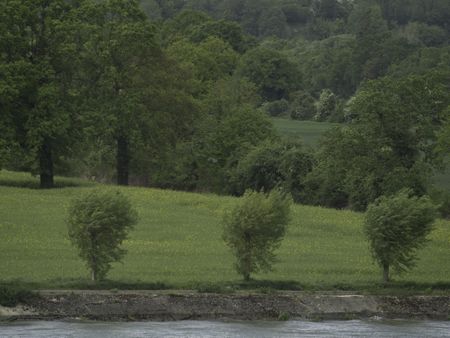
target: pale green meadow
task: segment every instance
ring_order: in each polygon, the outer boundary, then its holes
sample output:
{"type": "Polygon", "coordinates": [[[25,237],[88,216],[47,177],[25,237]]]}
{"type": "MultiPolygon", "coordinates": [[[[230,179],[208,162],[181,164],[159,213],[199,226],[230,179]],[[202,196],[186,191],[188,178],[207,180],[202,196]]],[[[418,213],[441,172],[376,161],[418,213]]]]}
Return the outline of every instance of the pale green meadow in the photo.
{"type": "MultiPolygon", "coordinates": [[[[118,189],[128,196],[139,215],[139,221],[124,244],[128,253],[122,263],[115,264],[108,275],[109,283],[136,287],[191,288],[201,284],[238,284],[241,278],[233,269],[233,257],[222,240],[221,220],[224,210],[238,202],[237,198],[205,194],[199,194],[144,188],[119,188],[114,186],[98,185],[78,180],[57,179],[60,186],[71,182],[82,186],[42,190],[11,186],[6,183],[28,181],[30,187],[35,179],[26,174],[0,171],[0,236],[0,282],[30,284],[37,288],[77,287],[89,283],[89,273],[77,255],[68,238],[66,220],[68,207],[71,200],[91,189],[118,189]]],[[[286,288],[327,289],[333,288],[352,289],[369,289],[374,285],[378,285],[381,277],[378,267],[373,263],[362,229],[363,214],[352,212],[296,205],[292,209],[292,218],[287,235],[278,251],[278,260],[272,272],[252,276],[263,285],[286,288]]],[[[450,221],[439,220],[427,246],[418,253],[420,258],[415,269],[401,276],[393,275],[397,283],[421,289],[437,287],[448,291],[450,283],[450,221]]]]}

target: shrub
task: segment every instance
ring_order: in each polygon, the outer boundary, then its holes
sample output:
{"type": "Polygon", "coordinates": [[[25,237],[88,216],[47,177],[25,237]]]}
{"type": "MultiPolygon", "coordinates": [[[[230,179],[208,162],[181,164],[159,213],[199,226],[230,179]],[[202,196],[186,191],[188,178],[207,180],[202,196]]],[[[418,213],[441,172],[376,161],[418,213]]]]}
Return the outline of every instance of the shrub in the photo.
{"type": "Polygon", "coordinates": [[[240,162],[236,170],[234,181],[235,185],[235,192],[240,195],[249,189],[268,192],[277,187],[282,187],[285,191],[290,192],[296,202],[300,202],[304,193],[304,184],[306,176],[312,169],[314,162],[313,156],[309,152],[304,149],[300,143],[290,142],[281,142],[277,143],[269,142],[265,142],[251,150],[240,162]]]}
{"type": "Polygon", "coordinates": [[[32,299],[38,297],[34,292],[30,291],[18,286],[14,286],[6,285],[8,286],[0,285],[0,305],[7,307],[13,307],[21,303],[26,303],[32,299]]]}
{"type": "Polygon", "coordinates": [[[126,251],[120,248],[121,243],[126,239],[128,231],[137,221],[137,215],[127,198],[119,192],[94,190],[86,195],[73,201],[69,211],[68,226],[69,232],[69,236],[73,244],[78,248],[80,257],[85,261],[87,266],[91,272],[92,280],[96,281],[105,277],[111,266],[111,263],[122,259],[126,251]]]}
{"type": "Polygon", "coordinates": [[[443,218],[450,219],[450,192],[446,190],[435,189],[431,189],[430,196],[434,203],[436,204],[441,217],[443,218]]]}
{"type": "Polygon", "coordinates": [[[330,90],[329,89],[325,89],[321,92],[319,100],[317,103],[317,110],[316,114],[313,118],[317,121],[326,121],[329,117],[334,115],[335,114],[336,106],[337,103],[335,94],[330,90]]]}
{"type": "Polygon", "coordinates": [[[239,204],[233,209],[225,214],[223,221],[224,228],[223,239],[233,252],[236,259],[236,269],[238,273],[242,275],[245,281],[250,281],[250,273],[255,273],[261,271],[270,271],[275,260],[274,250],[279,247],[281,241],[285,234],[289,219],[291,202],[289,198],[279,190],[274,190],[268,195],[262,193],[249,190],[244,195],[239,204]]]}
{"type": "Polygon", "coordinates": [[[416,250],[424,246],[427,235],[431,232],[436,215],[436,209],[428,197],[420,197],[411,196],[411,190],[403,190],[391,197],[382,196],[369,206],[365,216],[365,233],[369,241],[373,257],[376,261],[383,269],[383,282],[389,282],[389,268],[392,267],[398,272],[402,272],[411,268],[415,265],[416,257],[416,250]]]}
{"type": "Polygon", "coordinates": [[[269,115],[273,117],[281,116],[286,114],[289,108],[289,104],[287,100],[283,99],[280,100],[278,100],[265,103],[262,107],[265,112],[269,115]]]}
{"type": "Polygon", "coordinates": [[[290,99],[289,114],[292,119],[301,120],[305,120],[312,119],[316,114],[315,100],[309,93],[302,91],[298,91],[290,94],[290,99]]]}

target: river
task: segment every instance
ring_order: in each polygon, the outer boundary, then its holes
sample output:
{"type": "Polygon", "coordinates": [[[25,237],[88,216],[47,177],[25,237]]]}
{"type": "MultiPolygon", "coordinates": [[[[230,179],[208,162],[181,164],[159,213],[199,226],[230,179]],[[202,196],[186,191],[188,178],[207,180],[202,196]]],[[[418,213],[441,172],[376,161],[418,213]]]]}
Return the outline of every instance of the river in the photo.
{"type": "Polygon", "coordinates": [[[97,322],[75,321],[40,321],[0,323],[0,337],[79,337],[86,338],[109,337],[241,337],[390,337],[450,337],[450,321],[445,322],[437,321],[372,320],[363,321],[359,320],[350,320],[348,321],[325,321],[319,322],[299,321],[269,322],[259,321],[255,322],[233,321],[229,322],[219,321],[190,321],[168,322],[97,322]]]}

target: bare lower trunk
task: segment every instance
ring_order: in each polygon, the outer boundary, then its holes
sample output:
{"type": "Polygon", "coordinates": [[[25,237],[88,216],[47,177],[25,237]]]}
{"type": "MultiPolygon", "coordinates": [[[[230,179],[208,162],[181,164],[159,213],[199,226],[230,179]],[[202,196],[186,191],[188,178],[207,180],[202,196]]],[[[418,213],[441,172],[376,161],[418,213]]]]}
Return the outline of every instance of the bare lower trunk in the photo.
{"type": "Polygon", "coordinates": [[[54,174],[53,167],[52,150],[50,142],[44,142],[41,147],[39,153],[39,158],[40,180],[40,187],[43,189],[54,188],[54,174]]]}
{"type": "Polygon", "coordinates": [[[383,283],[385,283],[385,284],[389,282],[390,281],[389,276],[389,264],[384,264],[383,267],[383,283]]]}
{"type": "Polygon", "coordinates": [[[246,252],[246,254],[244,258],[244,271],[243,273],[244,281],[249,281],[250,279],[251,265],[251,252],[250,254],[251,248],[251,237],[249,233],[244,233],[244,239],[247,247],[246,252]]]}
{"type": "Polygon", "coordinates": [[[125,186],[129,184],[129,157],[128,140],[122,136],[117,137],[117,184],[125,186]]]}

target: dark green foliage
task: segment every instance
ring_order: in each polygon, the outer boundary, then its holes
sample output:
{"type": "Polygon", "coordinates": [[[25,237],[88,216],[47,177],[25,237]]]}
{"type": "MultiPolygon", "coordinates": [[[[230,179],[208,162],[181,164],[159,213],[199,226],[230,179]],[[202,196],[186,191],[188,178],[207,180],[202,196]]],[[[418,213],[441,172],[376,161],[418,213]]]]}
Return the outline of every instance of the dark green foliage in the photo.
{"type": "Polygon", "coordinates": [[[259,36],[266,37],[274,36],[276,37],[283,38],[287,36],[288,32],[287,21],[284,12],[280,9],[276,7],[272,7],[264,10],[259,18],[258,27],[259,36]]]}
{"type": "Polygon", "coordinates": [[[448,160],[450,145],[450,104],[445,110],[443,114],[444,118],[443,124],[442,125],[438,132],[438,142],[436,150],[436,153],[440,155],[445,160],[443,161],[448,160]]]}
{"type": "Polygon", "coordinates": [[[345,10],[342,6],[341,1],[333,0],[313,0],[312,3],[312,7],[315,14],[320,17],[329,20],[334,20],[341,16],[345,16],[345,10]]]}
{"type": "Polygon", "coordinates": [[[286,3],[282,8],[282,10],[285,16],[286,20],[289,24],[304,24],[310,20],[312,16],[312,15],[311,11],[309,7],[302,6],[298,4],[292,3],[286,3]]]}
{"type": "Polygon", "coordinates": [[[320,151],[317,170],[309,174],[306,186],[314,203],[363,209],[375,198],[407,186],[419,194],[429,190],[427,178],[437,164],[448,152],[448,139],[441,127],[443,113],[435,114],[448,101],[443,93],[449,87],[434,88],[436,73],[448,78],[450,4],[447,0],[167,0],[43,1],[0,1],[0,167],[40,174],[42,187],[54,186],[53,174],[89,177],[101,181],[227,193],[235,191],[231,184],[238,163],[262,140],[272,137],[258,110],[273,116],[290,115],[292,119],[340,122],[352,122],[351,131],[340,140],[327,141],[329,149],[320,151]],[[399,91],[391,84],[381,83],[373,97],[367,94],[367,81],[387,75],[401,83],[413,73],[421,76],[421,82],[399,91]],[[236,136],[228,127],[229,121],[250,110],[254,120],[245,118],[236,130],[249,129],[250,137],[236,136]],[[336,145],[354,148],[357,155],[338,149],[336,145]],[[435,132],[442,136],[437,149],[435,132]],[[335,161],[333,151],[344,159],[335,161]]]}
{"type": "Polygon", "coordinates": [[[359,81],[355,76],[354,52],[356,43],[355,37],[351,35],[336,35],[320,41],[315,41],[311,43],[306,51],[300,50],[296,53],[301,53],[299,60],[299,66],[302,72],[302,79],[304,86],[311,93],[318,96],[323,89],[328,88],[338,95],[344,97],[348,97],[352,95],[357,87],[359,81]]]}
{"type": "Polygon", "coordinates": [[[262,109],[269,115],[273,117],[284,115],[288,112],[289,106],[289,104],[287,100],[283,99],[279,100],[273,101],[270,102],[266,102],[264,105],[263,103],[262,109]]]}
{"type": "Polygon", "coordinates": [[[324,89],[321,93],[319,99],[317,103],[317,111],[315,117],[314,115],[314,120],[319,121],[325,121],[335,114],[336,111],[337,101],[336,97],[332,91],[328,89],[324,89]]]}
{"type": "Polygon", "coordinates": [[[439,213],[442,218],[450,219],[450,191],[436,188],[435,188],[430,191],[430,196],[432,200],[437,207],[437,209],[439,213]]]}
{"type": "Polygon", "coordinates": [[[268,195],[252,191],[247,191],[241,199],[239,204],[231,210],[226,213],[223,220],[224,230],[223,238],[226,243],[234,253],[236,260],[236,271],[243,276],[244,280],[248,281],[251,274],[261,271],[270,271],[275,260],[275,255],[274,250],[278,248],[285,234],[290,215],[290,200],[280,190],[274,190],[268,195]]]}
{"type": "Polygon", "coordinates": [[[194,29],[190,35],[190,39],[194,42],[200,42],[212,36],[219,38],[226,42],[236,51],[242,53],[247,49],[248,45],[248,38],[244,34],[241,27],[237,23],[230,21],[225,20],[213,21],[212,20],[203,23],[194,29]]]}
{"type": "Polygon", "coordinates": [[[157,1],[158,0],[140,0],[140,3],[141,7],[150,20],[158,20],[162,18],[162,11],[157,1]]]}
{"type": "Polygon", "coordinates": [[[222,97],[225,101],[220,100],[216,102],[218,109],[210,114],[217,112],[218,116],[210,116],[206,115],[202,121],[198,121],[196,128],[197,132],[193,137],[192,141],[180,144],[160,173],[158,186],[192,190],[205,190],[223,193],[229,193],[233,192],[231,181],[233,173],[239,161],[255,146],[265,141],[276,139],[276,133],[268,115],[250,106],[248,100],[241,96],[232,94],[239,100],[232,102],[226,97],[222,97]],[[235,105],[240,100],[248,103],[239,108],[235,105]],[[223,110],[223,109],[229,107],[231,111],[223,110]],[[224,111],[224,115],[220,112],[224,111]]]}
{"type": "Polygon", "coordinates": [[[298,89],[300,78],[300,74],[297,65],[292,62],[283,54],[275,50],[264,47],[258,47],[247,52],[241,59],[237,71],[239,75],[247,78],[258,86],[261,95],[264,99],[269,101],[287,98],[290,92],[298,89]]]}
{"type": "Polygon", "coordinates": [[[74,118],[74,103],[76,92],[73,79],[78,56],[76,52],[77,44],[72,38],[77,24],[72,13],[72,8],[64,0],[46,1],[2,1],[0,5],[0,83],[0,108],[2,112],[0,116],[0,144],[3,148],[0,152],[0,163],[2,158],[8,160],[8,166],[39,174],[42,188],[52,188],[55,168],[61,157],[70,153],[69,143],[76,140],[77,134],[73,126],[74,118]]]}
{"type": "Polygon", "coordinates": [[[155,160],[165,156],[171,149],[177,140],[183,140],[191,131],[190,125],[196,112],[195,103],[191,95],[190,75],[162,51],[157,42],[155,27],[149,23],[135,1],[119,2],[112,0],[79,8],[84,19],[83,32],[89,37],[83,48],[83,66],[81,76],[86,110],[84,114],[85,133],[89,143],[101,144],[108,150],[106,154],[115,153],[114,160],[117,184],[127,185],[131,175],[141,175],[143,181],[147,180],[155,160]]]}
{"type": "Polygon", "coordinates": [[[260,105],[261,99],[258,94],[258,90],[255,84],[249,81],[244,78],[240,78],[236,76],[225,77],[218,80],[210,87],[207,94],[203,97],[202,102],[203,109],[206,114],[221,119],[244,107],[248,107],[255,109],[260,105]]]}
{"type": "Polygon", "coordinates": [[[137,221],[137,216],[136,212],[132,207],[128,199],[118,191],[99,191],[94,190],[84,196],[74,200],[71,205],[69,210],[68,223],[69,237],[73,244],[78,248],[80,257],[84,260],[92,275],[92,281],[103,280],[111,267],[111,263],[120,261],[127,252],[119,246],[127,237],[128,232],[137,221]]]}
{"type": "Polygon", "coordinates": [[[436,47],[441,46],[447,42],[448,42],[448,37],[447,33],[443,28],[436,26],[432,26],[422,23],[414,22],[410,22],[404,29],[404,34],[410,43],[417,45],[428,47],[436,47]]]}
{"type": "Polygon", "coordinates": [[[19,304],[25,304],[32,299],[38,297],[35,293],[29,290],[19,286],[4,285],[0,285],[0,306],[13,307],[19,304]]]}
{"type": "Polygon", "coordinates": [[[304,185],[307,174],[311,171],[314,163],[312,155],[303,149],[301,144],[291,143],[280,143],[266,142],[255,148],[246,155],[239,163],[236,172],[234,184],[236,185],[236,192],[241,195],[245,190],[249,189],[268,192],[277,187],[282,187],[284,191],[289,192],[293,197],[296,202],[302,201],[302,197],[304,193],[304,185]]]}
{"type": "Polygon", "coordinates": [[[308,120],[313,118],[316,114],[316,110],[315,101],[313,97],[307,92],[301,91],[296,91],[298,92],[291,93],[289,97],[290,101],[289,114],[292,119],[299,120],[308,120]]]}
{"type": "Polygon", "coordinates": [[[389,70],[389,75],[399,78],[409,76],[414,74],[419,75],[424,75],[434,70],[444,72],[448,72],[450,67],[447,61],[450,57],[450,46],[440,48],[422,48],[411,54],[405,59],[391,66],[389,70]]]}
{"type": "Polygon", "coordinates": [[[436,215],[436,209],[428,197],[417,197],[411,196],[411,191],[402,191],[395,195],[390,197],[383,196],[376,200],[374,204],[369,205],[365,218],[364,230],[369,241],[372,253],[374,258],[383,269],[383,282],[389,282],[389,268],[392,267],[399,273],[410,269],[414,266],[417,259],[416,251],[425,245],[427,235],[432,231],[434,222],[436,215]]]}
{"type": "Polygon", "coordinates": [[[431,168],[436,162],[436,135],[433,131],[442,124],[449,99],[445,76],[436,74],[419,77],[411,77],[400,81],[388,78],[368,82],[351,102],[351,108],[353,119],[351,125],[329,132],[323,142],[318,155],[318,165],[308,178],[308,190],[314,204],[338,207],[349,206],[356,210],[364,210],[366,206],[380,196],[393,194],[404,188],[411,188],[418,196],[426,192],[432,172],[431,168]]]}
{"type": "Polygon", "coordinates": [[[177,61],[192,73],[195,79],[199,81],[198,88],[194,93],[199,94],[208,89],[213,82],[229,76],[234,72],[238,61],[238,55],[227,42],[217,37],[211,36],[197,44],[186,40],[179,40],[170,45],[167,50],[168,55],[177,61]]]}
{"type": "Polygon", "coordinates": [[[245,107],[234,112],[222,120],[212,132],[209,136],[210,142],[206,143],[204,150],[199,153],[210,167],[212,171],[209,174],[214,181],[221,180],[217,188],[224,192],[230,192],[231,187],[229,183],[233,171],[242,157],[246,155],[251,148],[266,140],[270,140],[275,138],[275,131],[268,117],[263,113],[256,110],[245,107]]]}
{"type": "Polygon", "coordinates": [[[169,43],[184,37],[190,36],[200,26],[211,20],[207,14],[200,12],[187,10],[182,12],[172,19],[168,20],[164,23],[162,34],[165,40],[169,43]]]}
{"type": "Polygon", "coordinates": [[[356,38],[356,48],[353,55],[354,65],[354,76],[357,80],[372,79],[382,75],[383,69],[379,66],[383,42],[390,37],[390,33],[388,29],[387,22],[383,19],[380,7],[375,5],[370,5],[362,1],[357,3],[349,18],[349,24],[356,38]]]}

